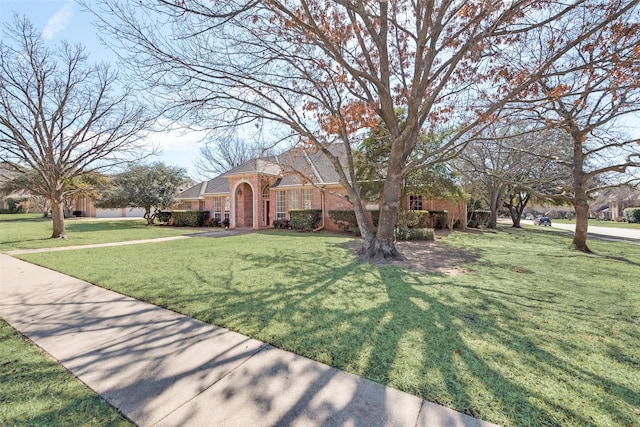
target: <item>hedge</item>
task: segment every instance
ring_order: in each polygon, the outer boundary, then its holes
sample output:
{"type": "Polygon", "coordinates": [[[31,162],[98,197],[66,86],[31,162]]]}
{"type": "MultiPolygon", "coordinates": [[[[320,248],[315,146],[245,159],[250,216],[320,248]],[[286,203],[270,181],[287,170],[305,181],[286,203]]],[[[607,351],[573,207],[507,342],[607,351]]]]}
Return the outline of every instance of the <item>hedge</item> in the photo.
{"type": "Polygon", "coordinates": [[[404,216],[404,220],[407,228],[411,229],[418,228],[426,228],[430,226],[430,212],[425,210],[408,210],[401,212],[399,212],[399,216],[404,216]]]}
{"type": "Polygon", "coordinates": [[[170,222],[172,217],[172,212],[170,211],[161,211],[157,213],[155,218],[160,222],[165,224],[170,222]]]}
{"type": "Polygon", "coordinates": [[[467,226],[471,228],[475,228],[488,227],[489,223],[491,212],[488,210],[476,210],[471,213],[467,226]]]}
{"type": "Polygon", "coordinates": [[[407,241],[414,240],[434,240],[434,230],[430,228],[415,228],[411,229],[407,228],[396,228],[395,235],[397,240],[403,240],[407,241]]]}
{"type": "Polygon", "coordinates": [[[358,227],[356,216],[354,210],[332,210],[328,212],[329,216],[334,223],[338,226],[338,228],[344,231],[348,231],[358,227]]]}
{"type": "Polygon", "coordinates": [[[203,226],[209,217],[209,211],[197,210],[173,210],[171,216],[173,221],[173,225],[180,227],[183,226],[188,226],[192,227],[203,226]]]}
{"type": "Polygon", "coordinates": [[[289,210],[290,221],[290,225],[292,229],[299,230],[312,230],[318,227],[321,219],[322,211],[318,210],[309,209],[307,210],[289,210]]]}
{"type": "Polygon", "coordinates": [[[21,198],[17,199],[11,198],[7,198],[6,201],[8,205],[8,209],[3,209],[1,213],[14,214],[20,214],[25,213],[24,205],[21,204],[27,200],[27,198],[21,198]]]}
{"type": "Polygon", "coordinates": [[[630,207],[623,210],[623,216],[626,222],[631,223],[640,223],[640,207],[630,207]]]}
{"type": "Polygon", "coordinates": [[[447,224],[448,220],[448,211],[444,210],[433,210],[429,212],[429,220],[428,227],[436,229],[444,229],[447,224]]]}
{"type": "MultiPolygon", "coordinates": [[[[438,229],[444,229],[448,221],[448,211],[444,210],[435,210],[431,211],[421,210],[407,210],[398,214],[404,216],[407,228],[412,229],[425,229],[429,228],[438,229]]],[[[352,230],[358,226],[354,210],[333,210],[328,212],[331,219],[341,230],[346,231],[352,230]]],[[[380,214],[379,210],[369,211],[372,219],[373,226],[377,227],[379,222],[380,214]]]]}

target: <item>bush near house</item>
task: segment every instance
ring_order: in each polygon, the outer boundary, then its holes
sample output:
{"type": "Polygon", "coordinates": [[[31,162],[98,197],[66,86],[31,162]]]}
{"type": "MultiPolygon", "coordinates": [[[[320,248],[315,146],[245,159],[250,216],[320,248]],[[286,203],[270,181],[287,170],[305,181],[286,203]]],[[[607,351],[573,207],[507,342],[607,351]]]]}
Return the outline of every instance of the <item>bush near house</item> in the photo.
{"type": "MultiPolygon", "coordinates": [[[[405,228],[412,229],[444,229],[448,221],[448,211],[444,210],[435,210],[431,211],[421,210],[408,210],[401,214],[404,215],[405,228]]],[[[333,210],[328,212],[331,219],[342,231],[352,231],[358,228],[355,212],[352,210],[333,210]]],[[[377,209],[376,211],[369,211],[371,216],[374,227],[377,227],[379,219],[380,213],[377,209]]],[[[358,235],[357,231],[355,234],[358,235]]]]}
{"type": "Polygon", "coordinates": [[[423,210],[406,210],[399,213],[399,223],[405,222],[404,223],[408,229],[423,228],[429,227],[429,223],[430,215],[429,211],[423,210]]]}
{"type": "Polygon", "coordinates": [[[340,230],[347,231],[353,230],[358,227],[356,216],[354,210],[333,210],[328,212],[331,220],[337,225],[340,230]]]}
{"type": "Polygon", "coordinates": [[[304,210],[289,210],[290,220],[290,225],[293,229],[298,230],[312,230],[318,227],[321,219],[322,212],[321,210],[308,209],[304,210]]]}
{"type": "Polygon", "coordinates": [[[0,213],[5,214],[20,214],[25,213],[25,204],[28,199],[26,198],[21,198],[17,199],[11,198],[7,198],[6,201],[7,205],[7,209],[0,209],[0,213]]]}
{"type": "Polygon", "coordinates": [[[448,220],[448,210],[433,210],[429,212],[429,221],[427,224],[427,228],[440,229],[444,229],[447,224],[448,220]]]}
{"type": "Polygon", "coordinates": [[[396,239],[401,241],[422,240],[434,240],[434,230],[431,228],[415,228],[411,229],[407,228],[396,228],[395,233],[396,239]]]}
{"type": "Polygon", "coordinates": [[[289,229],[291,228],[290,223],[290,221],[286,219],[283,219],[279,220],[275,220],[273,223],[274,228],[279,229],[289,229]]]}
{"type": "Polygon", "coordinates": [[[173,225],[180,227],[183,226],[192,227],[196,227],[203,226],[209,217],[209,211],[199,210],[173,210],[171,214],[173,225]]]}
{"type": "Polygon", "coordinates": [[[472,212],[471,211],[468,222],[468,227],[473,228],[487,227],[489,223],[491,212],[487,210],[476,210],[472,212]]]}
{"type": "Polygon", "coordinates": [[[626,222],[631,223],[640,223],[640,207],[630,207],[623,210],[623,216],[626,222]]]}
{"type": "Polygon", "coordinates": [[[156,214],[156,219],[161,223],[167,224],[170,223],[172,216],[172,212],[170,211],[161,211],[156,214]]]}

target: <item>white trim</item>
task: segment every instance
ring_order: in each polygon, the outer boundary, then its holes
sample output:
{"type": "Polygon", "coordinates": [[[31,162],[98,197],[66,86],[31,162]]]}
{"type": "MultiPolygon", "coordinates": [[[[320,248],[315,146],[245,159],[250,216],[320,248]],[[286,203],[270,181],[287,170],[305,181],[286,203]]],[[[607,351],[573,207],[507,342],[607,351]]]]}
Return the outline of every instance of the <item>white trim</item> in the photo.
{"type": "Polygon", "coordinates": [[[252,211],[253,223],[252,228],[256,229],[260,227],[259,218],[259,210],[256,209],[256,192],[252,184],[247,180],[243,179],[236,182],[230,194],[230,203],[231,207],[230,212],[230,228],[236,228],[237,202],[236,204],[237,196],[237,190],[240,185],[244,183],[248,184],[252,191],[252,211]]]}

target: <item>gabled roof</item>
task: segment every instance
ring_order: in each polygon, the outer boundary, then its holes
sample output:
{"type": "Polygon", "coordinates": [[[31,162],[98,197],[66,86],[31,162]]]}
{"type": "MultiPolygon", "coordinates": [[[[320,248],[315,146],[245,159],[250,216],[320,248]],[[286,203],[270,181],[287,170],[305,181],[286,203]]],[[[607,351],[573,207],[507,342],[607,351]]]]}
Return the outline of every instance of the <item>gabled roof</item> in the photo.
{"type": "MultiPolygon", "coordinates": [[[[339,180],[338,175],[329,159],[320,150],[293,148],[279,155],[252,159],[211,180],[196,185],[177,195],[178,199],[191,199],[202,198],[207,194],[228,194],[230,190],[228,181],[229,177],[240,175],[253,174],[269,175],[280,178],[272,187],[298,186],[310,181],[314,184],[337,184],[339,180]]],[[[329,151],[340,158],[341,164],[345,163],[345,148],[340,144],[329,147],[329,151]]]]}
{"type": "Polygon", "coordinates": [[[195,199],[202,198],[203,188],[204,187],[205,187],[206,182],[202,183],[199,183],[183,191],[177,195],[177,198],[184,199],[195,199]]]}
{"type": "MultiPolygon", "coordinates": [[[[282,180],[277,186],[289,186],[302,185],[304,178],[299,174],[302,174],[315,184],[336,184],[340,181],[338,175],[333,165],[327,156],[319,150],[297,149],[290,150],[277,157],[286,172],[282,180]]],[[[329,146],[330,153],[338,157],[343,165],[345,160],[344,151],[344,147],[340,145],[329,146]]]]}
{"type": "Polygon", "coordinates": [[[271,156],[269,157],[252,159],[238,166],[223,174],[222,176],[230,176],[248,174],[256,173],[276,176],[280,176],[282,172],[281,168],[278,164],[277,160],[277,156],[271,156]]]}
{"type": "Polygon", "coordinates": [[[229,184],[228,180],[225,175],[221,175],[211,180],[206,182],[206,186],[203,193],[206,194],[220,194],[229,193],[230,189],[229,188],[229,184]]]}

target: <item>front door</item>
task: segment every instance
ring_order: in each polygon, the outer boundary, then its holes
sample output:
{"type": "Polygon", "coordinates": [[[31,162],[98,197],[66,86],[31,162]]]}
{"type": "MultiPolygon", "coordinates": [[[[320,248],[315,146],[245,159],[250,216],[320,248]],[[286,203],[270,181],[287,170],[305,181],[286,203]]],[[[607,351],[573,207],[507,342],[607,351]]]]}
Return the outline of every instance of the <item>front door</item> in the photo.
{"type": "Polygon", "coordinates": [[[266,200],[265,203],[265,214],[266,226],[270,226],[270,204],[269,200],[266,200]]]}

